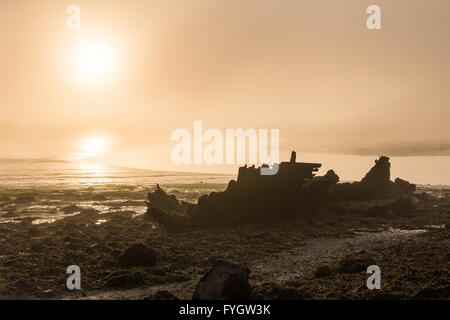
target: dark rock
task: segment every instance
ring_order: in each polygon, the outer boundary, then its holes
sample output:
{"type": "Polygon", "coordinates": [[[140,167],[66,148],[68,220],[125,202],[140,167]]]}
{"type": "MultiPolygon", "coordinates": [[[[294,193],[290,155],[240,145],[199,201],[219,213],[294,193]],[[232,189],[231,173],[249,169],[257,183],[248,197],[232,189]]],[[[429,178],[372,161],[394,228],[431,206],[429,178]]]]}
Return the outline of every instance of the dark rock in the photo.
{"type": "Polygon", "coordinates": [[[211,270],[206,273],[201,279],[198,284],[193,295],[193,300],[219,300],[223,299],[236,300],[246,300],[250,299],[251,292],[251,288],[249,284],[248,277],[250,270],[246,267],[223,260],[219,260],[214,265],[211,270]]]}
{"type": "Polygon", "coordinates": [[[337,271],[341,273],[345,273],[350,274],[355,273],[359,273],[367,270],[370,265],[375,265],[376,263],[373,258],[368,255],[364,254],[355,254],[353,255],[348,255],[341,258],[337,261],[337,271]]]}
{"type": "Polygon", "coordinates": [[[157,253],[152,249],[140,243],[136,243],[127,248],[118,258],[119,263],[123,266],[151,266],[157,263],[157,253]]]}

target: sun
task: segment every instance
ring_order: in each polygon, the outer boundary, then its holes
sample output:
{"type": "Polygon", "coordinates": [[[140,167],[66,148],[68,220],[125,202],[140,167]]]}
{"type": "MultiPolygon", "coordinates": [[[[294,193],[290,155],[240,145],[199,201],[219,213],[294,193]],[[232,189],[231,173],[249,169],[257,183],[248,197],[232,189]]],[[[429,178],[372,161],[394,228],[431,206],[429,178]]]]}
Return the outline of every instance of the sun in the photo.
{"type": "Polygon", "coordinates": [[[76,67],[80,75],[84,81],[95,81],[106,80],[113,72],[117,63],[115,55],[115,51],[109,44],[102,42],[87,42],[80,46],[76,55],[76,67]]]}
{"type": "Polygon", "coordinates": [[[106,138],[100,137],[90,137],[81,141],[81,151],[86,154],[87,157],[94,156],[101,154],[105,152],[108,146],[108,142],[106,138]]]}

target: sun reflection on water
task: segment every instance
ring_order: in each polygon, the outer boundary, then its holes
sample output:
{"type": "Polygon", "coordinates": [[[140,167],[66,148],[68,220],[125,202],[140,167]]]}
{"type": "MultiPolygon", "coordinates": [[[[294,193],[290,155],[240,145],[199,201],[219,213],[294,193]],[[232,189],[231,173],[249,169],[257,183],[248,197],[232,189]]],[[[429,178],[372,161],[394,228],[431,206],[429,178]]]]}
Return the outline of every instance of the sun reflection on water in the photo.
{"type": "Polygon", "coordinates": [[[80,162],[78,165],[78,169],[81,174],[81,183],[84,184],[90,185],[107,183],[111,181],[110,168],[102,164],[98,163],[80,162]]]}

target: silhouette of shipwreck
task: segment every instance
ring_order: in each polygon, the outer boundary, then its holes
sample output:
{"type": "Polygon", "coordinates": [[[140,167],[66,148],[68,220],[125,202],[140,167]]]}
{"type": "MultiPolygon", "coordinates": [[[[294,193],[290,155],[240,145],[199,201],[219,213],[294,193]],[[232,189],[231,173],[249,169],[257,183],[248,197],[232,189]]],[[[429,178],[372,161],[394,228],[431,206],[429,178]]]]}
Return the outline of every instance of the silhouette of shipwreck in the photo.
{"type": "MultiPolygon", "coordinates": [[[[390,179],[390,165],[388,157],[383,156],[376,160],[374,165],[361,181],[352,183],[339,183],[339,178],[333,170],[329,170],[324,176],[315,176],[322,164],[296,162],[296,153],[293,151],[289,162],[280,162],[277,174],[271,175],[261,175],[261,168],[243,166],[239,168],[237,180],[231,180],[224,192],[212,192],[199,198],[197,204],[177,200],[173,195],[168,195],[158,185],[155,191],[148,194],[146,217],[157,221],[168,229],[177,230],[194,226],[220,225],[238,223],[260,219],[274,218],[294,214],[301,214],[315,207],[332,202],[358,200],[367,200],[387,198],[397,198],[415,193],[415,185],[398,178],[393,183],[390,179]]],[[[262,168],[268,167],[264,164],[262,168]]]]}

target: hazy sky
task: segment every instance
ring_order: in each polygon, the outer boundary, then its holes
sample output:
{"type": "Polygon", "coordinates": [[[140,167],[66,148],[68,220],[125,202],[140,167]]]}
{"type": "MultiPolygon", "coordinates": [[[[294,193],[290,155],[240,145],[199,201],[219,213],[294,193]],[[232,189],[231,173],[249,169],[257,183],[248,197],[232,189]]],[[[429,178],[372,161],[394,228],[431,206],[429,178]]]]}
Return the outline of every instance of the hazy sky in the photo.
{"type": "Polygon", "coordinates": [[[193,120],[202,120],[205,128],[279,128],[282,154],[294,149],[300,152],[318,152],[375,155],[383,153],[396,156],[415,155],[450,155],[450,36],[450,1],[446,0],[349,0],[335,1],[309,0],[189,0],[127,1],[1,0],[0,5],[0,157],[69,157],[80,150],[79,140],[88,137],[108,137],[110,144],[104,156],[110,161],[126,165],[160,169],[170,168],[171,132],[179,127],[193,130],[193,120]],[[102,48],[108,65],[101,76],[91,77],[80,69],[79,57],[93,48],[102,48]],[[370,31],[366,28],[366,8],[372,4],[380,5],[382,12],[382,30],[370,31]],[[68,30],[66,9],[71,3],[81,7],[81,30],[68,30]]]}

